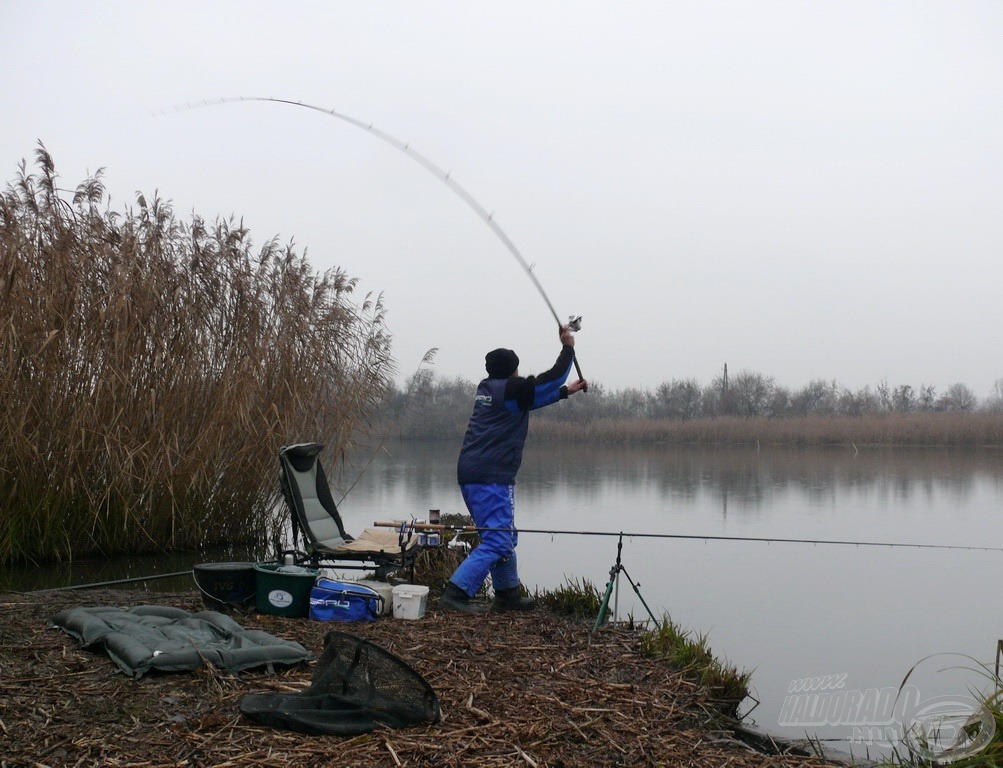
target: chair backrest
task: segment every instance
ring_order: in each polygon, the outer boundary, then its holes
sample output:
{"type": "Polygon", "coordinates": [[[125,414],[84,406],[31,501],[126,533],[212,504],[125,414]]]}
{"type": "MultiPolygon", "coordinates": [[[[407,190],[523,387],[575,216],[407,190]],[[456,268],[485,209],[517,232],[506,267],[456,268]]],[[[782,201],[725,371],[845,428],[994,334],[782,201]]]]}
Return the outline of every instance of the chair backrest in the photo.
{"type": "Polygon", "coordinates": [[[318,457],[324,446],[319,443],[304,443],[281,447],[279,452],[280,466],[280,483],[292,518],[294,539],[298,528],[302,529],[305,539],[315,546],[334,548],[349,539],[331,493],[327,478],[318,457]]]}

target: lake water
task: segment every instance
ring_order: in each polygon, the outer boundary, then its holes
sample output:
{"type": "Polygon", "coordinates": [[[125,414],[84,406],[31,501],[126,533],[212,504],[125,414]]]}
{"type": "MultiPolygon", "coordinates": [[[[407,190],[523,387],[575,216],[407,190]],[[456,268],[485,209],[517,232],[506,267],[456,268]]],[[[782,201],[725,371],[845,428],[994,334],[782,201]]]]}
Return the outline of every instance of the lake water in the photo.
{"type": "MultiPolygon", "coordinates": [[[[899,733],[903,716],[891,700],[911,669],[904,700],[915,708],[969,697],[971,691],[992,689],[979,662],[992,671],[1003,624],[995,603],[996,585],[1003,583],[1003,551],[741,541],[745,538],[830,540],[1003,548],[1003,454],[997,451],[841,449],[728,449],[541,446],[529,443],[516,490],[517,522],[522,529],[623,532],[622,564],[657,617],[667,614],[684,628],[706,636],[715,654],[752,674],[753,700],[742,708],[758,727],[785,738],[813,737],[858,756],[887,754],[890,737],[899,733]],[[698,538],[644,538],[629,533],[664,534],[698,538]]],[[[354,462],[330,474],[335,491],[348,531],[358,531],[378,520],[425,516],[434,507],[445,513],[466,513],[455,482],[456,445],[413,444],[356,456],[354,462]]],[[[602,591],[617,557],[617,536],[522,533],[519,544],[520,572],[527,587],[553,588],[569,580],[587,580],[602,591]]],[[[193,563],[183,555],[166,562],[145,559],[59,568],[0,573],[0,585],[26,589],[187,569],[193,563]]],[[[619,615],[645,619],[646,613],[623,576],[618,589],[619,615]]],[[[240,552],[222,559],[248,559],[240,552]]]]}
{"type": "MultiPolygon", "coordinates": [[[[994,688],[977,661],[992,670],[1003,624],[995,603],[996,585],[1003,583],[1003,551],[763,542],[624,536],[621,563],[657,617],[667,613],[678,625],[707,637],[715,654],[753,673],[753,693],[759,701],[748,717],[760,727],[784,738],[812,737],[859,756],[886,755],[891,735],[900,733],[901,712],[890,707],[906,675],[910,675],[902,704],[925,705],[994,688]]],[[[517,521],[520,528],[703,536],[829,540],[1003,548],[1003,456],[997,451],[842,449],[730,449],[531,446],[527,450],[516,493],[517,521]]],[[[347,467],[336,482],[352,489],[340,506],[350,529],[378,520],[425,515],[430,507],[449,514],[466,512],[455,484],[455,445],[411,445],[380,453],[359,477],[357,468],[347,467]]],[[[568,580],[588,580],[603,590],[616,559],[617,537],[522,533],[518,547],[521,576],[528,587],[554,588],[568,580]]],[[[622,576],[618,590],[620,615],[644,619],[646,611],[622,576]]]]}

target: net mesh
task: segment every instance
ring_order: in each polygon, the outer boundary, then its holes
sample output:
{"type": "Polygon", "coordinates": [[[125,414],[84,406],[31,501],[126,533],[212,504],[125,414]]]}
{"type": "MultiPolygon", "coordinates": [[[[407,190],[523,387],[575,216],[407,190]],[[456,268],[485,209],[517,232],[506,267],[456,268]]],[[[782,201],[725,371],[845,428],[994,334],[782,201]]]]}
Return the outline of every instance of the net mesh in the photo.
{"type": "Polygon", "coordinates": [[[390,652],[368,641],[343,632],[331,631],[325,636],[325,648],[314,672],[311,685],[300,694],[251,694],[242,698],[240,707],[243,714],[256,722],[310,734],[353,735],[368,732],[380,725],[396,728],[439,721],[440,712],[438,697],[424,678],[408,664],[390,652]]]}

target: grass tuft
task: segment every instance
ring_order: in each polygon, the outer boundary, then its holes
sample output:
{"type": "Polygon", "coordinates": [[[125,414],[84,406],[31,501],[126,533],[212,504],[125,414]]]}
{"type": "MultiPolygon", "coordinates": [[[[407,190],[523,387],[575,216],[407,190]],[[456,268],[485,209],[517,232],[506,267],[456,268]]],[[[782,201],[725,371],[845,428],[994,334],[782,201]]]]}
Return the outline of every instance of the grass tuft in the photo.
{"type": "Polygon", "coordinates": [[[679,627],[666,615],[657,627],[643,632],[641,638],[641,651],[642,655],[666,660],[672,667],[678,669],[710,691],[715,703],[724,714],[735,717],[739,705],[749,695],[750,672],[739,671],[736,667],[718,660],[710,650],[706,635],[694,634],[679,627]]]}
{"type": "Polygon", "coordinates": [[[565,584],[555,589],[538,591],[535,596],[540,606],[556,614],[581,619],[595,619],[599,612],[601,605],[602,592],[592,583],[584,579],[580,581],[567,579],[565,584]]]}

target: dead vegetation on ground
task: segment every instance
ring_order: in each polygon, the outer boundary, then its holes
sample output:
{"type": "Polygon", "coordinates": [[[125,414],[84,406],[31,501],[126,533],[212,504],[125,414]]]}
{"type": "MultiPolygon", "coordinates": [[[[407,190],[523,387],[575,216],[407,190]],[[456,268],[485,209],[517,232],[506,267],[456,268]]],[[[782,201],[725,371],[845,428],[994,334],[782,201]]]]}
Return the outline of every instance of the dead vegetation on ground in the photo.
{"type": "Polygon", "coordinates": [[[312,663],[270,673],[255,671],[232,675],[213,670],[170,674],[150,674],[137,682],[120,673],[107,656],[80,650],[68,635],[46,626],[50,616],[69,606],[160,604],[201,611],[197,594],[106,591],[0,594],[0,765],[79,766],[367,766],[664,766],[820,766],[826,761],[800,753],[766,753],[740,740],[721,718],[709,694],[663,661],[640,656],[638,631],[610,626],[593,633],[589,624],[541,612],[474,616],[438,612],[433,605],[419,622],[382,618],[374,623],[337,625],[251,613],[236,617],[241,625],[297,641],[319,655],[326,631],[337,629],[359,635],[400,656],[424,675],[441,699],[442,721],[435,725],[398,730],[383,729],[353,738],[316,737],[259,726],[240,716],[239,701],[247,692],[298,691],[311,681],[312,663]]]}

